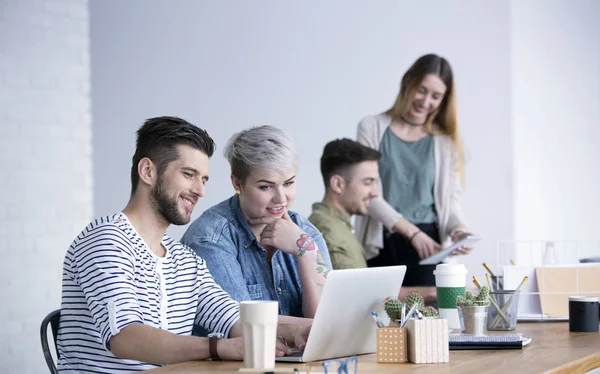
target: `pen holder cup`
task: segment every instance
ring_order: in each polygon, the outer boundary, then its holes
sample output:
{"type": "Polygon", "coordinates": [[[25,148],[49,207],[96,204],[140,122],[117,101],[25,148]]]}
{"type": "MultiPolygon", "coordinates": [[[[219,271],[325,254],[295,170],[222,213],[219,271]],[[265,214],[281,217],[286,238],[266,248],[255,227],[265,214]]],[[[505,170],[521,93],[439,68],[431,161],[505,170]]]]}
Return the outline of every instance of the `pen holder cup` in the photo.
{"type": "Polygon", "coordinates": [[[377,328],[377,362],[382,363],[407,363],[407,357],[406,330],[407,329],[399,327],[386,327],[382,328],[377,328]]]}
{"type": "Polygon", "coordinates": [[[449,341],[448,320],[441,318],[426,318],[424,319],[410,319],[406,324],[408,348],[408,360],[413,363],[421,364],[428,363],[445,363],[449,362],[449,341]]]}
{"type": "Polygon", "coordinates": [[[494,301],[496,305],[492,304],[488,305],[487,324],[487,330],[507,331],[516,329],[517,323],[519,295],[520,293],[513,290],[508,291],[496,291],[489,294],[490,299],[494,301]]]}

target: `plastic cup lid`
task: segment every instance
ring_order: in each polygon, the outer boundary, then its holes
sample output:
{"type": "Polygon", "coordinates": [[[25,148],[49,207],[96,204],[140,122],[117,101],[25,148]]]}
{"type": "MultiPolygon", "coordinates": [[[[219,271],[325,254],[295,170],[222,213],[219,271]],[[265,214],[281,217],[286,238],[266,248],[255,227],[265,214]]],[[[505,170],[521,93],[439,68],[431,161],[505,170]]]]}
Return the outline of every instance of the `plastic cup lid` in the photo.
{"type": "Polygon", "coordinates": [[[438,264],[433,272],[434,275],[440,275],[461,274],[465,274],[468,272],[464,264],[438,264]]]}
{"type": "Polygon", "coordinates": [[[599,302],[599,298],[595,296],[570,296],[569,299],[570,301],[585,302],[599,302]]]}

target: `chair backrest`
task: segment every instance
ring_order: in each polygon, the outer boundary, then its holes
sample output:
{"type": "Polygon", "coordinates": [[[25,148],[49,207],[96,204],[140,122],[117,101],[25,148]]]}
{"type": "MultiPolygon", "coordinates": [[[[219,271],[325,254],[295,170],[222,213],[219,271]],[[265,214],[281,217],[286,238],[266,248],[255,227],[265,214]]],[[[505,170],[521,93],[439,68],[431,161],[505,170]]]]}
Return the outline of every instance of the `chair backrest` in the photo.
{"type": "Polygon", "coordinates": [[[43,351],[44,356],[49,369],[52,374],[58,374],[58,372],[49,348],[48,341],[47,333],[48,329],[48,324],[50,324],[52,331],[56,355],[58,359],[57,337],[59,326],[61,312],[60,308],[48,314],[44,319],[41,324],[40,333],[41,343],[43,351]]]}

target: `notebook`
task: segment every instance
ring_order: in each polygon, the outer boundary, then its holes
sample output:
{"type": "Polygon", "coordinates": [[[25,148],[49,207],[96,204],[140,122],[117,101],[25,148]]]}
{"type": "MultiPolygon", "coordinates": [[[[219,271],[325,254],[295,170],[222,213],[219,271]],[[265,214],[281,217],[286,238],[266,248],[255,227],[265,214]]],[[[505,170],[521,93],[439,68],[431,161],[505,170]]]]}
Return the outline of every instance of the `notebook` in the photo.
{"type": "Polygon", "coordinates": [[[275,361],[288,362],[307,362],[376,352],[376,326],[371,313],[372,309],[380,315],[384,323],[388,323],[383,307],[385,297],[397,297],[406,272],[406,266],[388,266],[371,268],[336,270],[331,271],[328,275],[305,348],[303,352],[296,351],[292,356],[277,357],[275,361]]]}
{"type": "Polygon", "coordinates": [[[465,334],[449,334],[449,350],[487,350],[510,349],[521,349],[531,342],[531,338],[523,336],[522,334],[494,334],[477,336],[465,334]]]}

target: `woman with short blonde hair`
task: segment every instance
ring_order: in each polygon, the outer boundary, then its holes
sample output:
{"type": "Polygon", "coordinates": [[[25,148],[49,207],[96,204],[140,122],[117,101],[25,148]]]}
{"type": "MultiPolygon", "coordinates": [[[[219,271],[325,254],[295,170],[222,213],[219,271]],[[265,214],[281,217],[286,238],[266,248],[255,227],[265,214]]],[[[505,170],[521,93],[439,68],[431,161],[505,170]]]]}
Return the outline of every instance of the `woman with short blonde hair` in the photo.
{"type": "MultiPolygon", "coordinates": [[[[279,315],[286,316],[313,318],[315,314],[327,274],[332,268],[326,244],[320,232],[305,218],[290,209],[296,195],[296,176],[298,165],[298,154],[294,142],[280,129],[270,126],[260,126],[239,132],[231,137],[223,153],[231,165],[231,179],[235,194],[221,203],[206,210],[187,230],[182,239],[183,243],[188,245],[205,260],[216,282],[236,300],[275,300],[279,302],[279,315]]],[[[292,318],[280,317],[280,321],[304,322],[292,318]]]]}

